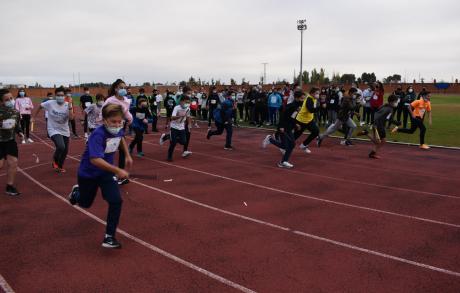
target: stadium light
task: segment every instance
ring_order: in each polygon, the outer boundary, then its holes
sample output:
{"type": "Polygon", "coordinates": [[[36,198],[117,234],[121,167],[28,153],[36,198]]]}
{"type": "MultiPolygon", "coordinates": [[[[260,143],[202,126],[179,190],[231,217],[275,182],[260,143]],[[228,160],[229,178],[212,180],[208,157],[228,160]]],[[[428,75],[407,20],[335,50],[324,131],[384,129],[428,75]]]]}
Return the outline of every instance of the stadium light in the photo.
{"type": "Polygon", "coordinates": [[[297,21],[297,28],[301,33],[301,43],[300,62],[300,77],[299,79],[301,89],[303,84],[302,78],[303,72],[302,66],[303,68],[303,32],[308,29],[307,28],[306,19],[302,19],[297,21]]]}

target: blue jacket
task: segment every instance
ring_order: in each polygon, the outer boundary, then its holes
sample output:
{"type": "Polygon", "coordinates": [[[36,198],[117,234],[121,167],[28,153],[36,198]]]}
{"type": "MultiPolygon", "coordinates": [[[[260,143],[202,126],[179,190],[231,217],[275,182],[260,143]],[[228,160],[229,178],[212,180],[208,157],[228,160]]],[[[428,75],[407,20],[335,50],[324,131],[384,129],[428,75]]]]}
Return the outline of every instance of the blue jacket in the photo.
{"type": "Polygon", "coordinates": [[[229,99],[225,99],[213,112],[214,120],[219,123],[231,122],[233,113],[233,101],[229,99]]]}
{"type": "Polygon", "coordinates": [[[271,93],[268,98],[268,106],[272,108],[280,108],[282,104],[282,96],[277,92],[273,92],[275,93],[271,93]]]}
{"type": "Polygon", "coordinates": [[[130,110],[130,111],[133,117],[132,127],[133,129],[146,130],[148,125],[144,123],[143,124],[143,119],[147,119],[149,124],[153,121],[151,111],[147,108],[143,108],[137,107],[130,110]]]}

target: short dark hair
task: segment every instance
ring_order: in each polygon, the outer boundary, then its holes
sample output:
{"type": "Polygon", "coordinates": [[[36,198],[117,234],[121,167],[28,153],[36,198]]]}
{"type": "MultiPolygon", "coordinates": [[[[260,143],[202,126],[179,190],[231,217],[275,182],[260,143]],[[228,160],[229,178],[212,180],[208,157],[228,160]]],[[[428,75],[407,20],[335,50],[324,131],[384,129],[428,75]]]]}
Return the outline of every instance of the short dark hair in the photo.
{"type": "Polygon", "coordinates": [[[9,93],[11,92],[7,89],[0,89],[0,100],[3,101],[4,96],[9,93]]]}
{"type": "Polygon", "coordinates": [[[63,86],[61,86],[55,89],[55,94],[57,94],[59,92],[64,92],[64,94],[66,90],[65,89],[63,86]]]}
{"type": "Polygon", "coordinates": [[[182,95],[180,99],[180,103],[182,101],[190,100],[189,96],[183,95],[182,95]]]}
{"type": "Polygon", "coordinates": [[[96,100],[105,100],[105,98],[103,94],[99,93],[96,95],[96,100]]]}
{"type": "Polygon", "coordinates": [[[388,103],[390,103],[390,104],[397,101],[398,99],[398,97],[397,96],[392,94],[392,96],[391,94],[388,98],[388,103]]]}
{"type": "Polygon", "coordinates": [[[294,92],[294,98],[299,98],[306,95],[304,94],[306,93],[302,92],[304,91],[298,90],[294,92]]]}
{"type": "Polygon", "coordinates": [[[89,89],[89,88],[85,86],[83,89],[84,89],[84,91],[90,90],[89,89]]]}
{"type": "Polygon", "coordinates": [[[69,88],[66,88],[64,92],[66,93],[64,94],[70,93],[73,91],[69,88]]]}
{"type": "Polygon", "coordinates": [[[53,96],[53,93],[52,92],[48,92],[47,95],[48,96],[53,96]]]}
{"type": "Polygon", "coordinates": [[[144,88],[140,88],[139,91],[139,93],[145,93],[145,89],[144,88]]]}
{"type": "Polygon", "coordinates": [[[182,89],[182,91],[183,93],[191,91],[191,88],[188,86],[184,86],[182,89]]]}
{"type": "Polygon", "coordinates": [[[319,91],[321,90],[317,87],[312,87],[309,92],[311,94],[316,93],[314,92],[319,91]]]}

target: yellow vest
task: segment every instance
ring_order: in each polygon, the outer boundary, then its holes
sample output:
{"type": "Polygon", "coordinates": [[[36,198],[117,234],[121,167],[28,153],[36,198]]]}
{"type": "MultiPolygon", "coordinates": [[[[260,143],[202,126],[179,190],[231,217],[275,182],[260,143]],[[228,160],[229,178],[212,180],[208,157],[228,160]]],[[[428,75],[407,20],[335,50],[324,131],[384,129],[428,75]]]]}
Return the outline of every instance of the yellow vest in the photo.
{"type": "Polygon", "coordinates": [[[314,118],[314,113],[309,112],[306,105],[308,99],[310,99],[312,100],[314,105],[316,106],[316,99],[315,99],[310,95],[308,95],[306,99],[304,101],[302,105],[301,109],[296,117],[296,120],[302,123],[307,124],[311,122],[314,118]]]}

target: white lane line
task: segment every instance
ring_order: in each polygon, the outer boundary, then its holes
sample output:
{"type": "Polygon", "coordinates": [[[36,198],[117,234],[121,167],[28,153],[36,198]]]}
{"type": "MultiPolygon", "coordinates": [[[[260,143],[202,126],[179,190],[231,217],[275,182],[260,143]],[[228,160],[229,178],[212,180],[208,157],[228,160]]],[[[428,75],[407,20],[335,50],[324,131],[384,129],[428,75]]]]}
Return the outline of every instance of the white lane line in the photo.
{"type": "Polygon", "coordinates": [[[12,288],[7,282],[4,277],[0,274],[0,288],[2,288],[2,290],[6,293],[13,293],[15,292],[12,288]]]}
{"type": "MultiPolygon", "coordinates": [[[[117,229],[118,233],[147,248],[159,254],[180,264],[198,272],[206,276],[243,292],[256,292],[254,291],[207,270],[187,261],[157,247],[139,238],[134,236],[123,230],[117,229]]],[[[30,180],[57,198],[71,206],[65,198],[49,188],[21,169],[18,170],[30,180]]],[[[72,206],[76,209],[89,217],[102,224],[106,226],[106,222],[93,214],[77,206],[72,206]]]]}
{"type": "Polygon", "coordinates": [[[154,162],[173,167],[199,173],[210,176],[251,186],[275,192],[297,197],[306,198],[312,200],[323,202],[336,205],[368,211],[378,213],[400,217],[409,219],[419,221],[442,225],[456,228],[460,228],[460,224],[457,224],[440,221],[419,217],[393,212],[371,208],[352,204],[330,200],[313,196],[296,193],[287,191],[280,189],[269,187],[245,181],[211,173],[187,167],[169,163],[157,160],[144,156],[143,159],[149,160],[154,162]]]}
{"type": "MultiPolygon", "coordinates": [[[[338,246],[369,254],[396,261],[408,264],[430,270],[439,272],[457,277],[460,277],[460,273],[442,268],[429,265],[406,259],[380,252],[360,247],[350,244],[303,232],[290,229],[290,228],[281,226],[261,220],[238,214],[199,202],[158,188],[153,187],[138,181],[131,181],[134,183],[145,187],[168,195],[196,205],[200,206],[222,213],[273,228],[284,231],[291,232],[297,235],[326,242],[338,246]]],[[[404,215],[396,214],[394,215],[417,219],[423,219],[404,215]]],[[[439,222],[427,219],[422,220],[439,224],[443,222],[439,222]]],[[[152,161],[156,161],[163,164],[174,166],[174,165],[147,158],[152,161]]],[[[393,214],[394,213],[376,210],[374,211],[393,214]]],[[[452,225],[456,227],[460,227],[460,225],[456,225],[447,223],[444,224],[452,225]]],[[[102,220],[91,214],[93,216],[104,223],[102,220]]],[[[84,210],[80,209],[83,213],[88,213],[84,210]]],[[[233,181],[240,181],[238,180],[229,178],[233,181]]],[[[184,169],[190,169],[185,167],[180,167],[184,169]]],[[[79,159],[71,158],[77,161],[79,159]]],[[[198,170],[195,172],[204,172],[198,170]]],[[[46,190],[52,191],[45,187],[46,190]]],[[[220,177],[220,175],[216,175],[216,177],[220,177]]],[[[327,202],[329,200],[322,200],[327,202]]],[[[64,201],[66,200],[60,197],[64,201]]],[[[281,191],[286,193],[285,191],[281,191]]]]}
{"type": "Polygon", "coordinates": [[[137,181],[132,182],[150,189],[173,197],[199,206],[242,219],[280,230],[296,234],[300,236],[325,242],[338,246],[361,252],[396,261],[401,262],[422,268],[443,273],[449,275],[460,277],[460,273],[446,269],[417,262],[399,257],[376,251],[360,247],[350,244],[303,232],[291,229],[291,228],[280,226],[275,224],[250,217],[225,210],[199,202],[180,195],[157,188],[137,181]]]}
{"type": "MultiPolygon", "coordinates": [[[[29,166],[21,169],[23,170],[27,170],[32,169],[38,167],[40,167],[46,165],[51,165],[51,162],[45,162],[47,163],[36,164],[38,165],[29,166]]],[[[2,173],[1,172],[0,177],[6,176],[8,174],[6,173],[2,173]]]]}
{"type": "MultiPolygon", "coordinates": [[[[390,186],[389,185],[370,183],[352,179],[348,179],[340,178],[324,175],[312,173],[308,173],[303,171],[292,170],[288,169],[284,169],[283,171],[293,173],[311,176],[332,180],[368,186],[381,188],[386,189],[390,189],[412,193],[419,195],[426,195],[442,197],[451,198],[451,199],[460,200],[460,196],[456,196],[437,193],[415,190],[406,188],[390,186]]],[[[193,152],[199,155],[231,161],[244,164],[253,166],[257,166],[261,168],[266,168],[275,169],[279,171],[280,169],[276,167],[268,166],[261,164],[249,162],[248,161],[232,159],[224,157],[219,157],[198,152],[193,152]]],[[[161,147],[150,142],[144,141],[144,143],[159,147],[161,147]]]]}

